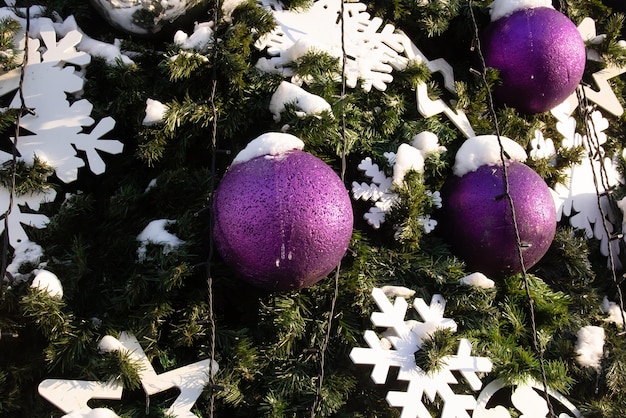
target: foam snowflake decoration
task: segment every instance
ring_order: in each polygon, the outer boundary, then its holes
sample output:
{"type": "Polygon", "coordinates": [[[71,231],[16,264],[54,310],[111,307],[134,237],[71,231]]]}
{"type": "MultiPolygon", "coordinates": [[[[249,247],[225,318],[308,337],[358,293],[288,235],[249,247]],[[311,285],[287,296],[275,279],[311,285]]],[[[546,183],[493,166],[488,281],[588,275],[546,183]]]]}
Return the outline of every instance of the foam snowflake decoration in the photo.
{"type": "MultiPolygon", "coordinates": [[[[392,185],[392,178],[387,176],[379,167],[377,164],[373,163],[370,157],[366,157],[357,167],[368,177],[373,181],[369,184],[364,182],[360,183],[354,181],[352,184],[352,194],[355,199],[369,200],[374,202],[374,206],[370,208],[368,212],[364,214],[364,218],[373,228],[378,229],[385,219],[385,214],[389,212],[398,199],[397,194],[391,191],[392,185]]],[[[385,153],[385,157],[387,157],[389,164],[393,164],[395,154],[391,153],[385,153]]]]}
{"type": "MultiPolygon", "coordinates": [[[[501,401],[507,397],[506,391],[510,393],[509,397],[511,404],[519,413],[519,418],[544,418],[548,416],[550,409],[547,403],[543,385],[536,382],[531,379],[517,384],[512,387],[500,379],[496,379],[484,387],[477,399],[477,405],[472,416],[476,418],[512,418],[509,410],[501,405],[493,405],[495,400],[501,401]]],[[[554,413],[559,418],[578,418],[583,416],[579,410],[564,396],[548,387],[547,395],[554,413]]]]}
{"type": "MultiPolygon", "coordinates": [[[[359,200],[371,201],[375,204],[364,214],[364,218],[373,228],[378,229],[385,220],[386,214],[390,212],[394,205],[398,202],[399,196],[393,190],[394,178],[389,176],[375,164],[369,156],[361,161],[358,167],[365,175],[371,179],[371,183],[353,181],[352,186],[352,192],[354,199],[359,200]]],[[[394,167],[394,171],[401,173],[398,180],[402,179],[405,172],[411,167],[397,167],[403,164],[397,164],[397,154],[392,152],[383,153],[389,165],[394,167]]],[[[424,229],[424,233],[429,233],[435,228],[437,224],[436,220],[432,219],[429,214],[425,214],[417,219],[424,229]]],[[[430,203],[433,207],[440,208],[442,203],[439,191],[432,192],[427,190],[426,193],[429,199],[430,203]]],[[[421,150],[413,149],[416,153],[423,155],[421,150]]],[[[401,231],[397,231],[396,236],[400,236],[401,231]]],[[[413,148],[407,144],[403,144],[409,148],[413,148]]]]}
{"type": "MultiPolygon", "coordinates": [[[[95,123],[91,116],[92,104],[80,97],[84,84],[84,74],[77,70],[84,68],[92,59],[88,53],[76,49],[83,36],[77,29],[69,31],[59,38],[52,20],[40,16],[43,10],[39,8],[31,8],[31,21],[32,31],[27,38],[25,29],[18,33],[15,38],[18,51],[18,62],[22,61],[27,44],[29,51],[24,72],[24,80],[19,93],[22,67],[0,74],[0,95],[15,94],[8,107],[19,108],[23,106],[33,111],[23,115],[20,121],[21,134],[17,141],[18,159],[30,165],[37,159],[51,166],[60,180],[70,182],[77,179],[78,169],[86,165],[95,175],[105,172],[105,164],[100,154],[101,151],[112,154],[121,153],[124,144],[116,140],[100,139],[114,128],[115,122],[110,116],[95,123]],[[84,152],[85,160],[77,155],[77,150],[84,152]],[[71,104],[67,96],[72,96],[76,99],[71,104]]],[[[57,196],[53,190],[47,190],[42,193],[16,196],[10,214],[10,243],[14,247],[28,238],[22,224],[38,228],[44,227],[48,220],[44,215],[36,213],[42,203],[52,200],[57,196]]],[[[10,8],[0,8],[0,17],[17,20],[24,28],[27,23],[10,8]]],[[[3,190],[0,210],[6,211],[9,205],[8,192],[3,190]]],[[[0,163],[12,160],[13,156],[3,152],[0,156],[0,163]]],[[[5,225],[0,225],[1,233],[5,225]]]]}
{"type": "MultiPolygon", "coordinates": [[[[605,156],[603,146],[607,139],[603,131],[609,127],[608,120],[598,111],[592,112],[588,121],[584,135],[576,131],[576,121],[561,107],[552,111],[558,121],[557,129],[563,136],[561,147],[568,148],[582,145],[586,151],[580,163],[575,165],[570,168],[565,182],[556,185],[554,189],[558,220],[566,216],[571,226],[585,231],[587,238],[595,238],[599,240],[601,253],[605,256],[609,256],[609,244],[614,255],[619,254],[619,242],[611,240],[611,235],[614,231],[615,215],[606,194],[611,188],[618,185],[621,179],[616,162],[605,156]]],[[[618,263],[618,259],[614,256],[614,262],[618,263]]]]}
{"type": "MultiPolygon", "coordinates": [[[[576,120],[571,116],[580,105],[578,96],[584,96],[587,101],[595,103],[606,112],[620,117],[624,110],[608,82],[609,79],[626,72],[626,67],[608,66],[592,75],[599,89],[595,90],[587,86],[582,86],[562,103],[550,111],[557,121],[557,130],[562,136],[560,147],[567,149],[578,146],[584,146],[585,152],[582,161],[570,168],[565,182],[556,185],[553,191],[557,212],[557,221],[566,216],[572,227],[584,230],[588,239],[594,238],[599,240],[601,252],[606,257],[610,252],[614,255],[613,261],[618,269],[621,264],[617,256],[620,250],[618,241],[610,238],[616,232],[617,216],[607,196],[608,192],[622,182],[617,162],[606,157],[603,147],[607,140],[605,131],[609,126],[609,122],[600,111],[590,107],[583,110],[589,115],[581,132],[577,131],[576,120]]],[[[596,34],[595,22],[590,18],[585,18],[578,27],[580,34],[590,46],[587,50],[588,60],[602,61],[600,55],[593,49],[593,45],[603,42],[606,36],[596,34]]],[[[548,158],[553,162],[556,154],[555,145],[550,138],[545,139],[540,131],[535,131],[535,137],[531,142],[532,149],[530,154],[533,159],[548,158]]]]}
{"type": "Polygon", "coordinates": [[[531,149],[529,153],[530,158],[534,160],[539,160],[541,159],[548,160],[550,165],[554,166],[556,163],[556,151],[553,140],[550,138],[545,138],[543,134],[540,130],[535,130],[535,136],[531,140],[531,149]]]}
{"type": "Polygon", "coordinates": [[[440,295],[434,295],[428,306],[422,298],[416,298],[413,302],[413,307],[424,321],[405,320],[408,307],[406,300],[397,296],[392,304],[382,289],[374,288],[371,295],[381,311],[372,313],[371,319],[374,326],[386,328],[381,339],[375,331],[367,330],[363,336],[369,348],[356,347],[351,350],[350,358],[356,364],[374,365],[371,376],[375,384],[386,384],[391,367],[398,368],[397,380],[409,382],[406,391],[388,391],[387,400],[391,406],[402,408],[401,418],[430,418],[431,414],[424,403],[425,397],[433,403],[438,395],[444,402],[441,418],[470,417],[468,411],[476,408],[476,398],[470,394],[456,394],[451,386],[459,383],[453,371],[462,376],[473,391],[478,391],[483,386],[478,374],[491,371],[492,363],[488,358],[471,356],[471,343],[466,339],[461,339],[456,355],[447,356],[443,359],[441,368],[435,371],[426,372],[415,363],[415,353],[420,350],[423,344],[436,330],[445,329],[456,331],[457,325],[453,320],[444,317],[445,301],[440,295]]]}
{"type": "MultiPolygon", "coordinates": [[[[453,69],[443,58],[429,60],[405,34],[388,24],[381,28],[383,20],[377,17],[372,18],[366,11],[366,5],[358,2],[344,2],[344,10],[343,19],[339,19],[341,11],[341,0],[318,0],[305,10],[284,10],[279,0],[258,0],[259,4],[272,12],[277,23],[276,29],[259,40],[256,45],[259,50],[267,49],[270,58],[260,58],[257,63],[257,68],[263,71],[282,74],[296,84],[301,84],[303,80],[294,78],[289,64],[310,51],[322,51],[341,59],[343,55],[342,46],[342,20],[347,61],[345,77],[347,86],[354,88],[358,80],[362,80],[361,87],[366,91],[370,91],[372,87],[382,91],[393,80],[392,71],[405,68],[410,61],[423,63],[433,72],[438,72],[442,75],[445,89],[455,93],[453,69]]],[[[474,137],[474,132],[464,112],[460,110],[454,110],[442,99],[431,100],[428,96],[426,83],[420,83],[416,89],[416,100],[418,110],[425,118],[444,113],[466,137],[474,137]]]]}
{"type": "MultiPolygon", "coordinates": [[[[147,396],[162,392],[172,388],[180,389],[180,393],[165,413],[169,416],[183,418],[195,418],[196,416],[191,410],[211,378],[218,371],[218,365],[215,361],[208,359],[159,374],[157,374],[138,341],[133,335],[127,332],[122,332],[119,341],[111,336],[104,337],[99,346],[100,350],[105,352],[120,351],[127,353],[132,361],[139,365],[138,373],[144,390],[147,396]]],[[[114,415],[98,415],[88,405],[89,399],[105,399],[118,400],[122,398],[123,386],[118,382],[110,382],[57,379],[46,379],[40,383],[38,390],[40,395],[68,414],[67,418],[100,416],[118,416],[114,415]]]]}
{"type": "MultiPolygon", "coordinates": [[[[257,63],[257,67],[267,71],[280,73],[291,78],[293,74],[288,65],[311,50],[323,51],[339,58],[343,57],[341,45],[342,33],[340,18],[341,2],[336,0],[318,0],[305,10],[284,10],[279,2],[272,0],[261,0],[261,5],[272,11],[277,24],[273,31],[259,40],[256,46],[261,50],[267,48],[270,59],[263,58],[257,63]]],[[[366,5],[362,3],[345,3],[343,16],[344,26],[344,36],[347,59],[345,64],[346,70],[345,76],[347,85],[352,88],[356,87],[358,80],[362,80],[361,87],[367,92],[373,87],[379,90],[385,90],[387,84],[393,80],[391,73],[393,69],[405,68],[409,60],[402,53],[404,48],[401,42],[405,35],[396,32],[393,26],[388,24],[381,28],[383,21],[377,17],[372,18],[366,11],[366,5]]]]}

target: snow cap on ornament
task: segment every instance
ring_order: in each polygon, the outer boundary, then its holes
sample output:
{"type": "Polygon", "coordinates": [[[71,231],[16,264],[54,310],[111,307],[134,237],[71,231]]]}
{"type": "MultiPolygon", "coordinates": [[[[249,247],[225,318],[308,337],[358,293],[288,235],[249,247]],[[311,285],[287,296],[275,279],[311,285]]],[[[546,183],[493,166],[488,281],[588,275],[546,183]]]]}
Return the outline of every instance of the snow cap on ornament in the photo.
{"type": "Polygon", "coordinates": [[[487,66],[498,70],[502,84],[494,89],[494,96],[496,100],[521,112],[530,114],[548,111],[562,102],[574,92],[582,78],[586,60],[586,53],[583,39],[574,23],[567,17],[553,8],[550,0],[495,0],[490,6],[492,23],[488,25],[482,37],[484,59],[487,66]]]}
{"type": "Polygon", "coordinates": [[[339,176],[326,164],[315,156],[302,151],[304,144],[295,136],[284,133],[266,133],[257,138],[238,154],[217,188],[213,202],[214,218],[214,235],[217,251],[226,263],[244,280],[257,287],[275,291],[296,290],[314,284],[330,273],[339,263],[346,251],[352,234],[353,220],[352,208],[348,192],[339,176]]]}
{"type": "Polygon", "coordinates": [[[529,268],[536,264],[546,253],[554,237],[556,229],[556,210],[550,189],[539,175],[523,163],[526,159],[526,153],[520,145],[508,138],[485,135],[467,139],[457,153],[452,175],[446,181],[441,192],[443,206],[439,224],[454,253],[466,262],[469,268],[489,276],[499,277],[522,272],[512,214],[505,193],[505,182],[500,147],[501,142],[504,152],[510,196],[515,210],[515,218],[520,240],[524,267],[529,268]]]}

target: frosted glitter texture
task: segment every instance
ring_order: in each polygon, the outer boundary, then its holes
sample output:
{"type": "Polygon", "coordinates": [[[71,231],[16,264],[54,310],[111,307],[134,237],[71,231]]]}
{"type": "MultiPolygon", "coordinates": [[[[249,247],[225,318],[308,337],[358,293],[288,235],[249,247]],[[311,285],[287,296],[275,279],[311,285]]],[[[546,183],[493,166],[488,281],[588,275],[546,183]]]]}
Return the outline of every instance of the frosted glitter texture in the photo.
{"type": "MultiPolygon", "coordinates": [[[[485,165],[461,177],[451,176],[442,189],[443,212],[441,225],[452,248],[454,253],[466,262],[470,270],[481,272],[488,276],[500,276],[514,274],[521,272],[511,213],[508,201],[504,195],[505,190],[502,165],[485,165]]],[[[529,167],[519,162],[507,162],[507,174],[521,242],[524,265],[527,269],[536,264],[546,253],[554,237],[556,229],[556,213],[553,199],[548,187],[541,177],[529,167]]]]}
{"type": "Polygon", "coordinates": [[[353,216],[350,198],[342,181],[330,167],[315,156],[299,150],[293,150],[278,155],[257,157],[231,167],[225,175],[216,191],[214,203],[214,236],[217,250],[227,264],[233,268],[243,279],[256,286],[270,290],[296,290],[313,284],[325,277],[337,266],[347,249],[352,234],[353,216]]]}
{"type": "Polygon", "coordinates": [[[575,25],[563,14],[552,8],[540,7],[516,12],[507,17],[496,20],[487,27],[483,36],[483,52],[486,65],[499,70],[502,84],[494,89],[494,95],[497,100],[524,113],[539,113],[547,111],[559,104],[574,92],[582,77],[585,66],[586,55],[584,42],[575,25]]]}

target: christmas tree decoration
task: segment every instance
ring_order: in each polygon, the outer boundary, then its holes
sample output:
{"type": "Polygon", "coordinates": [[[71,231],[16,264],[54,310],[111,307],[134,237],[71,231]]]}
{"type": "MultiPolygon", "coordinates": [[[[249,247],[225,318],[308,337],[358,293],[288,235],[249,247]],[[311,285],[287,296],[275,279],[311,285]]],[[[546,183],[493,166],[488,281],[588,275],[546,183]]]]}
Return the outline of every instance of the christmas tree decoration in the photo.
{"type": "MultiPolygon", "coordinates": [[[[157,374],[135,336],[127,332],[122,332],[117,343],[110,341],[115,339],[111,336],[106,336],[106,342],[99,344],[100,351],[124,351],[137,366],[142,386],[148,397],[172,388],[180,389],[180,394],[165,413],[178,418],[192,418],[197,416],[191,411],[194,404],[203,391],[205,386],[218,369],[218,364],[211,359],[201,361],[159,374],[157,374]]],[[[72,416],[90,418],[110,416],[109,410],[93,412],[86,403],[91,399],[120,399],[122,394],[122,385],[118,382],[73,381],[58,379],[47,379],[39,384],[39,394],[72,416]]]]}
{"type": "MultiPolygon", "coordinates": [[[[607,34],[597,34],[595,21],[587,16],[579,25],[578,30],[587,45],[587,60],[598,62],[605,64],[597,71],[592,74],[593,81],[595,85],[591,86],[585,83],[581,86],[586,99],[597,104],[610,113],[615,116],[621,116],[624,110],[622,105],[608,81],[609,80],[626,72],[626,66],[618,65],[615,63],[606,63],[597,51],[593,48],[607,40],[607,34]]],[[[565,101],[568,103],[569,111],[568,116],[579,105],[577,95],[575,92],[565,101]]],[[[623,40],[616,42],[622,47],[623,48],[623,40]]]]}
{"type": "Polygon", "coordinates": [[[374,365],[370,378],[377,384],[385,384],[391,368],[398,368],[397,380],[408,382],[406,391],[388,391],[387,400],[390,405],[402,409],[401,418],[427,418],[432,417],[425,403],[426,399],[433,403],[439,396],[443,402],[442,417],[469,417],[467,411],[476,408],[476,398],[470,394],[455,394],[452,385],[460,384],[452,372],[458,372],[473,391],[481,390],[482,384],[478,374],[490,372],[493,365],[488,358],[471,356],[471,343],[465,339],[460,340],[457,354],[447,356],[441,362],[442,366],[437,370],[425,371],[416,364],[415,355],[435,331],[446,329],[456,332],[457,326],[452,319],[444,318],[445,300],[439,295],[434,295],[429,306],[420,298],[414,299],[413,306],[424,321],[406,320],[408,305],[405,299],[396,296],[392,304],[381,288],[374,288],[371,294],[380,311],[371,313],[372,324],[378,328],[386,328],[381,339],[373,330],[365,331],[364,338],[370,348],[354,347],[349,356],[355,364],[374,365]]]}
{"type": "Polygon", "coordinates": [[[6,0],[0,10],[0,160],[0,227],[6,271],[0,272],[0,416],[95,418],[143,416],[340,417],[565,418],[626,417],[624,237],[626,200],[623,100],[626,56],[623,22],[609,0],[569,0],[558,5],[545,0],[480,2],[339,0],[180,1],[134,0],[77,2],[48,0],[24,9],[17,0],[6,0]],[[486,37],[504,21],[518,24],[510,38],[492,36],[490,40],[533,43],[533,50],[495,48],[498,53],[524,61],[514,69],[535,82],[553,64],[552,77],[544,91],[518,95],[545,100],[574,75],[571,68],[585,55],[585,78],[548,112],[530,113],[510,106],[493,107],[490,92],[506,81],[505,72],[480,65],[490,50],[486,37]],[[551,48],[569,48],[565,58],[551,48]]]}
{"type": "Polygon", "coordinates": [[[526,2],[515,2],[513,8],[502,11],[499,3],[510,4],[504,1],[496,1],[492,11],[492,22],[482,35],[483,45],[482,51],[486,65],[498,70],[501,83],[494,91],[494,95],[497,100],[524,113],[541,113],[551,109],[569,97],[575,90],[582,78],[586,61],[585,43],[573,22],[560,12],[552,8],[550,1],[538,2],[546,5],[537,8],[537,2],[529,2],[532,8],[523,8],[526,2]]]}
{"type": "Polygon", "coordinates": [[[40,395],[66,413],[66,417],[76,418],[81,417],[89,418],[118,416],[107,409],[110,413],[106,414],[99,408],[93,409],[88,406],[88,402],[93,399],[101,399],[118,400],[122,398],[123,388],[120,382],[83,381],[79,380],[53,379],[47,379],[39,384],[38,389],[40,395]]]}
{"type": "MultiPolygon", "coordinates": [[[[58,42],[54,24],[48,19],[34,14],[33,19],[38,25],[38,38],[26,37],[25,20],[7,8],[2,8],[7,17],[19,21],[22,29],[15,37],[23,52],[28,42],[29,48],[22,84],[20,81],[20,68],[0,74],[0,94],[5,95],[17,90],[10,104],[10,108],[17,109],[23,105],[37,111],[25,114],[20,121],[20,127],[28,133],[20,136],[16,147],[22,161],[31,166],[38,160],[50,165],[59,179],[67,183],[77,180],[78,169],[87,165],[94,174],[102,174],[106,169],[106,164],[99,152],[114,154],[122,152],[124,146],[120,141],[100,139],[115,127],[114,118],[106,117],[96,123],[91,116],[93,105],[80,97],[84,84],[84,74],[76,70],[89,64],[92,56],[75,48],[82,40],[82,34],[76,30],[68,31],[58,42]],[[83,151],[85,158],[76,156],[78,150],[83,151]],[[68,100],[68,96],[74,96],[72,100],[68,100]]],[[[13,201],[12,215],[9,219],[11,230],[10,238],[12,247],[29,240],[22,224],[43,229],[49,220],[45,215],[36,213],[41,204],[54,200],[57,192],[50,187],[37,193],[24,194],[14,199],[2,199],[2,203],[13,201]],[[27,206],[32,210],[22,210],[27,206]]],[[[13,158],[10,154],[2,153],[2,162],[8,162],[13,158]]],[[[1,189],[0,195],[8,195],[8,191],[1,189]]],[[[4,230],[4,225],[0,225],[0,230],[4,230]]]]}
{"type": "Polygon", "coordinates": [[[298,139],[289,134],[269,133],[256,138],[236,158],[217,188],[213,207],[215,212],[215,239],[219,253],[232,268],[247,281],[256,286],[273,290],[296,290],[318,282],[337,266],[347,249],[352,232],[353,221],[352,208],[347,191],[338,175],[327,165],[317,158],[296,148],[300,146],[298,139]]]}
{"type": "MultiPolygon", "coordinates": [[[[557,211],[557,220],[566,219],[571,226],[579,230],[583,230],[588,238],[594,237],[600,241],[600,251],[605,256],[609,256],[609,245],[616,256],[620,251],[618,240],[611,240],[611,234],[615,233],[616,229],[614,222],[618,214],[614,211],[605,195],[610,189],[620,184],[622,177],[614,160],[605,156],[604,147],[608,138],[604,132],[609,127],[608,120],[598,111],[591,112],[589,120],[585,121],[589,131],[577,132],[576,121],[569,113],[565,106],[559,106],[553,113],[558,121],[556,125],[557,130],[563,137],[561,146],[567,149],[582,146],[585,151],[580,163],[574,164],[567,170],[565,181],[554,186],[554,198],[557,211]],[[598,202],[598,195],[600,195],[600,206],[598,202]],[[605,225],[603,218],[609,221],[605,225]]],[[[615,257],[613,261],[619,265],[621,260],[615,257]]]]}
{"type": "Polygon", "coordinates": [[[524,161],[526,157],[521,147],[508,138],[500,138],[511,159],[505,162],[508,180],[508,188],[514,209],[516,226],[506,195],[507,188],[499,153],[498,137],[484,136],[468,139],[457,152],[454,175],[449,178],[441,191],[443,204],[441,222],[444,232],[455,253],[467,263],[469,268],[490,276],[498,276],[514,274],[522,271],[515,229],[518,230],[524,267],[529,268],[536,264],[548,250],[556,232],[556,211],[550,190],[542,178],[530,168],[519,161],[520,156],[524,161]]]}
{"type": "Polygon", "coordinates": [[[474,418],[508,418],[512,416],[508,409],[501,405],[494,406],[494,402],[501,402],[505,405],[509,403],[502,400],[508,397],[511,405],[521,417],[527,417],[546,418],[554,415],[560,418],[579,418],[583,416],[579,410],[562,394],[548,388],[547,391],[550,407],[546,399],[543,385],[530,380],[514,385],[514,389],[498,378],[484,387],[477,399],[477,405],[472,416],[474,418]],[[552,409],[553,414],[549,414],[552,409]]]}
{"type": "Polygon", "coordinates": [[[207,1],[201,0],[170,0],[166,1],[154,0],[91,0],[91,3],[110,24],[118,29],[137,35],[151,35],[160,31],[164,28],[172,26],[175,22],[179,24],[192,22],[197,19],[207,1]]]}
{"type": "MultiPolygon", "coordinates": [[[[353,199],[371,200],[374,204],[363,217],[373,228],[378,229],[385,220],[385,216],[391,211],[399,199],[398,193],[393,190],[394,184],[397,188],[403,183],[405,174],[410,171],[423,172],[425,155],[435,152],[442,152],[445,148],[438,145],[437,136],[430,132],[423,132],[413,137],[412,145],[406,144],[400,144],[396,153],[388,152],[384,155],[393,172],[389,177],[368,157],[362,160],[358,167],[368,177],[372,178],[372,183],[368,184],[364,182],[360,183],[353,181],[352,186],[353,199]]],[[[435,228],[437,223],[428,213],[419,220],[427,234],[435,228]]],[[[441,207],[441,199],[438,191],[432,192],[427,190],[426,193],[429,197],[430,205],[436,208],[441,207]]]]}
{"type": "MultiPolygon", "coordinates": [[[[368,91],[373,87],[379,90],[385,90],[387,84],[393,80],[391,70],[405,67],[409,60],[401,54],[404,48],[402,42],[405,35],[395,32],[393,25],[386,25],[379,31],[383,22],[378,16],[373,18],[366,11],[366,5],[362,3],[344,3],[343,29],[337,17],[340,13],[341,2],[330,0],[315,0],[311,7],[304,10],[286,10],[279,1],[268,0],[261,3],[272,12],[277,23],[276,29],[259,40],[256,45],[259,50],[266,49],[271,58],[260,58],[256,65],[263,71],[278,73],[286,77],[293,77],[293,72],[288,66],[308,52],[323,52],[338,58],[342,58],[342,33],[345,33],[345,43],[347,58],[345,76],[347,86],[354,89],[359,81],[363,90],[368,91]]],[[[290,80],[296,84],[303,80],[290,80]]]]}

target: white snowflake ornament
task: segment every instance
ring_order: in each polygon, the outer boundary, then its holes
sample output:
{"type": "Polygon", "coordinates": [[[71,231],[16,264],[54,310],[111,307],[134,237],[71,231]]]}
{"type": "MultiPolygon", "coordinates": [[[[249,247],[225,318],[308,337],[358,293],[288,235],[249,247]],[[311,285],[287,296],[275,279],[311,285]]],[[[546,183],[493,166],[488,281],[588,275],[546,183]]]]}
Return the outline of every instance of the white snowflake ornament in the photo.
{"type": "MultiPolygon", "coordinates": [[[[91,61],[91,55],[76,48],[85,40],[83,34],[77,29],[68,30],[65,26],[55,25],[50,19],[42,17],[43,8],[30,8],[31,30],[27,38],[25,29],[15,35],[18,62],[26,58],[21,95],[19,90],[22,67],[0,74],[0,96],[14,93],[9,108],[21,108],[23,104],[30,112],[23,115],[20,121],[22,133],[16,142],[19,160],[29,165],[33,164],[36,158],[52,167],[60,181],[69,182],[77,179],[78,169],[87,165],[95,175],[103,173],[106,167],[100,152],[115,154],[122,152],[123,145],[120,141],[100,139],[113,128],[116,122],[111,118],[105,118],[96,123],[91,116],[93,106],[86,100],[80,98],[84,84],[83,68],[91,61]],[[86,159],[78,158],[77,150],[83,151],[86,159]],[[28,45],[28,56],[24,57],[25,46],[28,45]],[[75,98],[71,104],[68,96],[75,98]]],[[[39,193],[16,196],[9,215],[9,237],[12,248],[29,240],[23,225],[39,228],[45,227],[49,219],[45,215],[37,213],[41,204],[56,199],[55,190],[45,190],[39,193]]],[[[0,8],[0,17],[17,20],[24,29],[27,23],[10,7],[0,8]]],[[[0,209],[5,213],[8,208],[10,191],[2,189],[0,193],[0,209]]],[[[0,153],[0,163],[14,159],[12,155],[0,153]]],[[[4,231],[4,225],[0,225],[0,232],[4,231]]]]}
{"type": "MultiPolygon", "coordinates": [[[[352,186],[352,194],[354,199],[360,199],[374,202],[374,206],[364,214],[364,218],[374,229],[378,229],[385,220],[386,215],[398,201],[399,195],[392,190],[393,186],[401,184],[406,173],[411,170],[423,172],[425,154],[432,152],[431,148],[420,149],[408,144],[400,144],[397,153],[389,152],[383,154],[387,162],[393,169],[393,173],[390,177],[375,164],[370,157],[364,158],[357,167],[373,180],[369,183],[353,181],[352,186]]],[[[426,234],[432,232],[438,223],[427,214],[426,214],[418,218],[426,234]]],[[[442,203],[440,193],[426,190],[432,206],[440,208],[442,203]]]]}
{"type": "Polygon", "coordinates": [[[406,391],[388,391],[387,402],[392,406],[402,408],[401,418],[430,418],[431,414],[424,403],[425,397],[432,402],[439,396],[444,402],[441,417],[453,418],[458,417],[471,417],[467,411],[475,409],[476,401],[473,395],[455,393],[451,386],[459,383],[453,372],[458,372],[475,392],[481,389],[482,383],[477,373],[490,372],[493,365],[488,358],[471,356],[471,343],[465,339],[460,340],[457,354],[444,357],[440,370],[428,372],[421,369],[415,362],[415,353],[420,350],[423,343],[435,330],[442,329],[456,330],[456,323],[451,319],[444,317],[445,301],[440,295],[434,295],[429,306],[420,298],[414,299],[413,306],[424,322],[405,320],[408,304],[404,298],[397,296],[392,304],[382,289],[374,288],[371,294],[381,311],[372,313],[371,319],[374,326],[387,328],[382,339],[372,330],[365,331],[364,338],[369,348],[356,347],[351,350],[350,358],[356,364],[374,365],[371,375],[373,381],[377,384],[386,384],[391,366],[399,368],[397,380],[409,382],[406,391]]]}
{"type": "MultiPolygon", "coordinates": [[[[278,1],[268,0],[260,3],[272,12],[278,26],[273,31],[259,40],[256,45],[259,50],[266,48],[272,58],[260,60],[256,67],[282,74],[290,78],[293,74],[287,65],[310,51],[324,52],[341,59],[342,55],[342,30],[339,17],[341,10],[340,0],[318,0],[305,10],[284,10],[278,1]]],[[[372,18],[366,11],[366,5],[362,3],[345,3],[343,16],[344,24],[344,36],[347,59],[345,76],[347,85],[351,88],[356,87],[359,79],[363,90],[368,91],[373,87],[379,90],[385,90],[387,84],[393,80],[391,73],[393,69],[404,68],[408,62],[407,57],[401,55],[403,48],[401,41],[403,35],[396,33],[394,27],[390,25],[383,26],[383,20],[377,17],[372,18]]]]}
{"type": "MultiPolygon", "coordinates": [[[[118,350],[126,352],[132,361],[139,365],[138,373],[144,390],[147,396],[162,392],[175,387],[181,392],[167,410],[166,415],[178,418],[193,418],[197,417],[191,410],[211,378],[218,370],[217,362],[207,359],[159,374],[157,374],[138,341],[133,335],[127,332],[122,332],[118,341],[114,337],[108,336],[107,341],[99,345],[100,351],[114,351],[118,350]]],[[[109,410],[99,411],[91,409],[87,404],[90,399],[106,399],[119,400],[122,396],[123,388],[120,382],[108,382],[54,379],[46,379],[39,384],[39,394],[63,411],[69,414],[68,418],[101,418],[114,416],[109,410]]]]}
{"type": "MultiPolygon", "coordinates": [[[[605,193],[620,183],[622,179],[615,162],[604,156],[603,146],[607,139],[603,131],[609,127],[608,122],[599,111],[592,112],[590,118],[587,122],[591,138],[585,132],[582,134],[576,131],[576,122],[568,113],[564,106],[560,106],[552,112],[557,119],[557,129],[563,136],[562,147],[569,148],[582,145],[586,151],[580,163],[570,167],[565,183],[555,185],[553,194],[557,211],[557,220],[567,216],[571,227],[584,230],[588,239],[595,238],[599,240],[601,253],[605,256],[609,256],[609,244],[614,255],[619,254],[619,242],[611,240],[610,234],[614,232],[615,214],[605,193]],[[599,198],[601,207],[597,206],[599,198]]],[[[618,257],[614,257],[614,262],[619,265],[618,257]]]]}
{"type": "MultiPolygon", "coordinates": [[[[492,405],[496,400],[500,402],[509,397],[511,403],[518,413],[520,418],[545,418],[553,415],[548,415],[550,410],[547,403],[543,385],[531,380],[517,384],[512,387],[507,385],[503,380],[497,379],[485,386],[478,396],[476,407],[473,412],[472,418],[511,418],[509,411],[501,405],[492,405]]],[[[579,418],[583,415],[565,396],[547,387],[547,396],[555,414],[559,418],[579,418]]]]}

